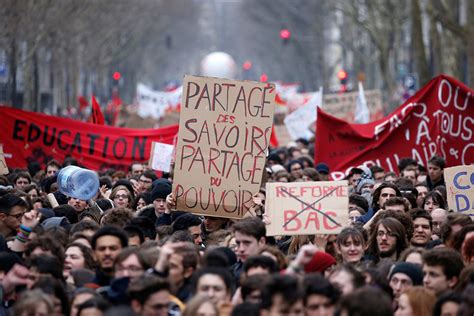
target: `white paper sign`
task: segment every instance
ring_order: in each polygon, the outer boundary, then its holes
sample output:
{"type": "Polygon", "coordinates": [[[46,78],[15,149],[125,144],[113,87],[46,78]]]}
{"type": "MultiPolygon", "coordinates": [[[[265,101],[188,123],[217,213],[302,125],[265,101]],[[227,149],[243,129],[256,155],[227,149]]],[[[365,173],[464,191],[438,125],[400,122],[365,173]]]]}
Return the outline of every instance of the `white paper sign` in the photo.
{"type": "Polygon", "coordinates": [[[313,134],[310,129],[311,126],[316,120],[317,111],[316,110],[318,106],[321,106],[322,102],[322,89],[318,92],[314,92],[311,97],[304,106],[302,106],[285,117],[284,122],[291,137],[295,140],[301,137],[307,139],[311,138],[313,134]]]}
{"type": "Polygon", "coordinates": [[[156,142],[152,142],[152,145],[149,166],[154,170],[159,170],[165,172],[170,172],[170,168],[171,162],[173,155],[174,146],[172,145],[156,142]]]}

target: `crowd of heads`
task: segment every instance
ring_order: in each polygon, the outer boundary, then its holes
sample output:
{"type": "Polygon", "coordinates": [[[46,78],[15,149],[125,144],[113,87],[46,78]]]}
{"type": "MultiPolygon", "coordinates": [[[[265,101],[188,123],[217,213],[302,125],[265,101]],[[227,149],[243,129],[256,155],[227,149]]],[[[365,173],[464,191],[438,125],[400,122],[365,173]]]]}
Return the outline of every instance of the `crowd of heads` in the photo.
{"type": "Polygon", "coordinates": [[[265,182],[306,182],[331,180],[331,171],[327,162],[313,162],[313,147],[302,138],[287,147],[272,150],[268,155],[260,191],[255,193],[246,215],[241,220],[197,215],[178,209],[172,190],[173,172],[158,175],[143,163],[133,162],[127,170],[97,171],[101,186],[95,197],[87,201],[67,196],[58,190],[57,175],[61,168],[79,163],[70,156],[61,162],[51,159],[43,168],[37,163],[30,163],[26,170],[13,170],[6,176],[0,176],[0,315],[188,315],[398,315],[474,315],[474,224],[468,215],[454,212],[447,207],[443,170],[447,167],[443,157],[435,156],[424,166],[412,158],[399,159],[398,170],[385,170],[380,166],[355,166],[348,172],[349,196],[348,221],[337,235],[317,235],[267,236],[266,230],[268,209],[265,202],[265,182]]]}

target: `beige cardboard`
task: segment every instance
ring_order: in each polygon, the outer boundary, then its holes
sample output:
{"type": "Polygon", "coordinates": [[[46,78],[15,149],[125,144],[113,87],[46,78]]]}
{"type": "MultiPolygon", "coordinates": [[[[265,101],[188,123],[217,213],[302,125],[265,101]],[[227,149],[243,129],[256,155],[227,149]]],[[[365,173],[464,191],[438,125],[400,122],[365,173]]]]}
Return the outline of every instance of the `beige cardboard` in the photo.
{"type": "Polygon", "coordinates": [[[5,156],[3,150],[3,145],[0,144],[0,175],[5,175],[9,173],[9,171],[5,160],[5,156]]]}
{"type": "Polygon", "coordinates": [[[467,215],[474,216],[474,165],[468,165],[464,166],[458,166],[444,169],[444,176],[446,184],[448,205],[450,210],[457,212],[463,213],[467,215]]]}
{"type": "Polygon", "coordinates": [[[251,203],[252,195],[258,192],[266,159],[265,152],[269,144],[273,120],[274,109],[275,89],[273,85],[258,82],[240,81],[191,76],[185,76],[183,84],[183,93],[174,174],[173,191],[177,200],[177,209],[210,216],[218,216],[230,218],[241,218],[251,203]]]}
{"type": "Polygon", "coordinates": [[[285,235],[338,234],[348,223],[348,188],[347,181],[328,181],[326,182],[302,182],[280,183],[267,183],[266,188],[266,201],[265,214],[269,216],[270,225],[267,225],[267,236],[285,235]]]}
{"type": "MultiPolygon", "coordinates": [[[[323,109],[328,113],[337,117],[346,119],[349,121],[353,121],[349,118],[355,117],[357,98],[359,93],[357,92],[340,93],[332,94],[325,94],[323,97],[323,109]]],[[[383,114],[384,110],[382,100],[382,94],[380,90],[365,90],[364,92],[368,108],[372,116],[376,113],[380,113],[383,114]]]]}

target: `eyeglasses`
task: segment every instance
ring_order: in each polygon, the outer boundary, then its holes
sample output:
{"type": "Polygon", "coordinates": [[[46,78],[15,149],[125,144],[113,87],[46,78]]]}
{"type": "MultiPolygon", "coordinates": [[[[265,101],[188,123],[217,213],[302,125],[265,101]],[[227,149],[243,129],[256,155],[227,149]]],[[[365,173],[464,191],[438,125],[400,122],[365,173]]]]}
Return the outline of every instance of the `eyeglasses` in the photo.
{"type": "Polygon", "coordinates": [[[124,199],[128,199],[128,195],[124,194],[117,194],[115,197],[115,198],[120,199],[120,198],[124,199]]]}
{"type": "Polygon", "coordinates": [[[17,220],[21,220],[21,219],[25,213],[26,212],[22,212],[22,213],[15,214],[11,214],[3,213],[6,215],[11,217],[15,217],[17,220]]]}
{"type": "Polygon", "coordinates": [[[393,232],[378,231],[377,233],[377,237],[381,237],[385,236],[393,238],[396,238],[397,237],[396,234],[392,233],[393,232]]]}

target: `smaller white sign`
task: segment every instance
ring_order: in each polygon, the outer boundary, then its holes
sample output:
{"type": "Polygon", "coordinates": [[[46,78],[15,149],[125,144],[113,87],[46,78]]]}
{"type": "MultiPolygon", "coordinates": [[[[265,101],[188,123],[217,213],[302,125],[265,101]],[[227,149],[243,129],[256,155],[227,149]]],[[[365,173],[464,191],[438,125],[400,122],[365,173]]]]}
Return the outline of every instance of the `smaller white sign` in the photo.
{"type": "Polygon", "coordinates": [[[156,142],[152,142],[151,155],[150,154],[149,166],[154,170],[159,170],[165,172],[170,172],[170,168],[173,155],[174,147],[175,146],[167,144],[156,142]]]}

